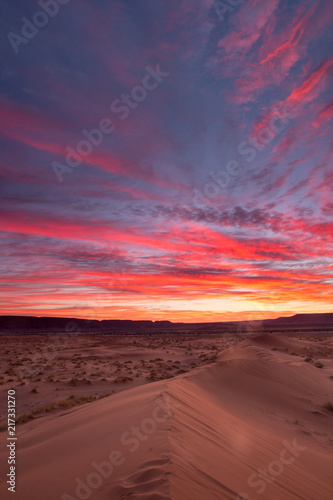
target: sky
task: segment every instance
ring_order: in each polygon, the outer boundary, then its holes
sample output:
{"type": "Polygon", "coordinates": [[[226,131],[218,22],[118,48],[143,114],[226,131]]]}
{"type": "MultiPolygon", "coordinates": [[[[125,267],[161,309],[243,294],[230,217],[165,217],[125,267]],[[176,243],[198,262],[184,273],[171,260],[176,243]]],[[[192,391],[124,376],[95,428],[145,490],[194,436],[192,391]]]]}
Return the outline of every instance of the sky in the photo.
{"type": "Polygon", "coordinates": [[[0,156],[0,241],[0,314],[75,317],[91,319],[140,319],[197,322],[272,318],[300,313],[332,312],[333,297],[332,219],[333,143],[333,2],[329,0],[126,0],[54,0],[1,2],[0,156]]]}

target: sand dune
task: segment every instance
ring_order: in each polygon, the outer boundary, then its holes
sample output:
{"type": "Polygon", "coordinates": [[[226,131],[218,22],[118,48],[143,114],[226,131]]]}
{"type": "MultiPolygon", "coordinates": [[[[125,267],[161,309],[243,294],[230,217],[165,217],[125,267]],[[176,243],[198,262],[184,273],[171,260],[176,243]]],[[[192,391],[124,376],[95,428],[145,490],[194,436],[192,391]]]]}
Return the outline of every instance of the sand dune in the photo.
{"type": "MultiPolygon", "coordinates": [[[[332,470],[333,458],[332,412],[324,407],[325,402],[333,401],[333,383],[332,340],[319,343],[267,335],[247,340],[219,354],[215,363],[197,368],[188,373],[124,391],[88,405],[23,425],[18,433],[17,500],[127,499],[142,500],[266,499],[279,499],[327,500],[332,498],[333,486],[332,470]],[[315,354],[326,358],[321,369],[300,356],[315,354]]],[[[5,455],[2,436],[0,461],[4,463],[5,455]]]]}

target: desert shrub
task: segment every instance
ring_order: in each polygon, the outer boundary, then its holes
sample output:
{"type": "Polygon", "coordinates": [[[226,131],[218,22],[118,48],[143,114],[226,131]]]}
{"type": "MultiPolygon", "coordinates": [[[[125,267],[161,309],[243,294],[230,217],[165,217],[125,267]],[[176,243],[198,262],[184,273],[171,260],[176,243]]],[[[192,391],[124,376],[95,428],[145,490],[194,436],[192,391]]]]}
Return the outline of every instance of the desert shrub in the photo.
{"type": "Polygon", "coordinates": [[[54,409],[55,407],[55,405],[53,403],[48,405],[38,407],[32,411],[33,414],[45,412],[48,412],[54,409]]]}
{"type": "Polygon", "coordinates": [[[151,370],[149,374],[146,378],[149,380],[153,380],[154,381],[159,379],[157,372],[155,370],[151,370]]]}
{"type": "Polygon", "coordinates": [[[123,383],[127,381],[133,381],[133,378],[132,377],[124,376],[119,376],[113,381],[116,383],[123,382],[123,383]]]}
{"type": "Polygon", "coordinates": [[[24,414],[17,418],[16,420],[16,424],[23,423],[24,423],[34,418],[33,414],[31,413],[29,414],[24,414]]]}

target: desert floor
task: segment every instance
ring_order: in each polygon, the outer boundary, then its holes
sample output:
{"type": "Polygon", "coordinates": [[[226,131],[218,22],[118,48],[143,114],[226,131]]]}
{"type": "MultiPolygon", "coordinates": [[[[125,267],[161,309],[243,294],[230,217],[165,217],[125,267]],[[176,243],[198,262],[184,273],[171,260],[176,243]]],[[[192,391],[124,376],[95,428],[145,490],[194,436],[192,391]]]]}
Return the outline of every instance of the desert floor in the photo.
{"type": "MultiPolygon", "coordinates": [[[[0,337],[1,349],[0,376],[1,403],[0,471],[7,470],[6,429],[7,390],[16,390],[17,452],[17,500],[122,499],[173,500],[247,499],[279,499],[327,500],[333,497],[333,336],[322,333],[299,335],[204,336],[178,335],[121,336],[117,335],[20,335],[0,337]]],[[[3,482],[2,472],[1,498],[12,498],[3,482]]]]}
{"type": "Polygon", "coordinates": [[[214,361],[221,350],[232,346],[243,339],[239,337],[197,337],[168,335],[151,336],[87,335],[46,335],[0,336],[1,357],[0,361],[1,409],[0,430],[7,429],[6,415],[7,395],[8,389],[15,389],[17,393],[17,419],[19,424],[31,419],[43,417],[47,413],[53,413],[101,398],[157,380],[168,379],[214,361]]]}

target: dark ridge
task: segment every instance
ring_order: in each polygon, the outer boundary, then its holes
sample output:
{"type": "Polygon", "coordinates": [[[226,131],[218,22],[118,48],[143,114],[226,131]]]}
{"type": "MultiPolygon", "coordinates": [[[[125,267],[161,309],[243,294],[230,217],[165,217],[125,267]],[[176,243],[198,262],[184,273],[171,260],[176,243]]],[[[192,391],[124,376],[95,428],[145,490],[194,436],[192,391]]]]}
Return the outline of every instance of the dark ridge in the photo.
{"type": "Polygon", "coordinates": [[[21,316],[0,316],[0,332],[59,332],[68,333],[91,332],[114,332],[118,331],[123,332],[151,332],[163,330],[204,333],[250,332],[261,331],[261,332],[294,330],[327,329],[333,328],[333,313],[319,313],[317,314],[297,314],[293,316],[261,321],[220,322],[204,323],[175,323],[165,320],[161,321],[139,320],[91,320],[72,318],[21,316]]]}
{"type": "Polygon", "coordinates": [[[68,333],[80,330],[84,331],[116,329],[136,329],[165,327],[172,324],[170,321],[159,321],[155,322],[148,320],[141,320],[137,321],[129,320],[90,320],[74,318],[48,317],[20,316],[0,316],[0,329],[8,331],[12,330],[37,331],[63,331],[68,333]]]}
{"type": "Polygon", "coordinates": [[[333,313],[315,313],[313,314],[297,314],[293,316],[289,317],[282,317],[272,320],[263,320],[265,327],[287,326],[286,327],[300,326],[299,327],[303,326],[307,328],[312,327],[328,327],[333,326],[333,313]]]}

